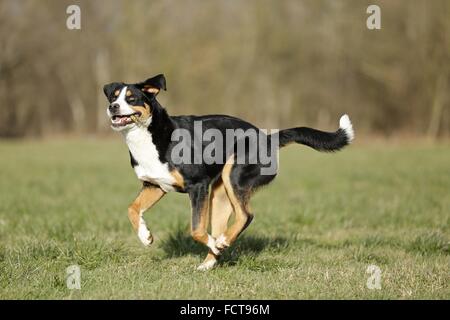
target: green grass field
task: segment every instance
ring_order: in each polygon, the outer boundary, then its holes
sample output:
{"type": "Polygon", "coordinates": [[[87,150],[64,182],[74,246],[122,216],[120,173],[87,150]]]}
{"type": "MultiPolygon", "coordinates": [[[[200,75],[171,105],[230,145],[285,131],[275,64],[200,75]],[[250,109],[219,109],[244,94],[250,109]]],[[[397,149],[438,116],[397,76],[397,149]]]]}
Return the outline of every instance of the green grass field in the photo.
{"type": "Polygon", "coordinates": [[[187,196],[173,193],[167,196],[146,214],[147,222],[155,237],[155,243],[149,248],[144,248],[132,230],[127,217],[127,207],[141,188],[130,166],[125,143],[119,137],[111,139],[0,142],[0,299],[116,299],[321,299],[326,298],[387,299],[450,298],[449,276],[450,250],[450,145],[355,145],[337,154],[322,154],[301,146],[291,146],[280,153],[280,173],[274,183],[257,193],[252,203],[256,219],[235,245],[226,252],[219,267],[209,272],[195,271],[207,252],[205,248],[193,242],[189,235],[190,208],[187,196]],[[66,286],[66,268],[74,263],[81,267],[81,290],[70,291],[66,286]],[[381,290],[370,290],[365,286],[370,274],[365,272],[372,263],[381,269],[381,290]]]}

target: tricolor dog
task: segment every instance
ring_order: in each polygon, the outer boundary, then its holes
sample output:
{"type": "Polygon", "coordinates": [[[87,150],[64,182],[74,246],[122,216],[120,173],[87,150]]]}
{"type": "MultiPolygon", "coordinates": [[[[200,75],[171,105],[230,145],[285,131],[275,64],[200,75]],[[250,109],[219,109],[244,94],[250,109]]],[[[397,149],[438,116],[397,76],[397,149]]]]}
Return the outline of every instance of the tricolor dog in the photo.
{"type": "Polygon", "coordinates": [[[337,151],[350,143],[354,135],[352,125],[347,115],[341,116],[339,129],[334,132],[325,132],[310,128],[302,127],[281,130],[276,133],[266,134],[248,122],[227,115],[183,116],[170,116],[156,99],[159,92],[166,89],[166,81],[164,75],[160,74],[143,82],[131,84],[116,82],[105,85],[104,92],[109,102],[107,112],[113,130],[121,132],[129,149],[131,165],[143,186],[137,197],[128,208],[128,215],[132,225],[143,244],[147,246],[154,240],[143,218],[143,213],[149,209],[167,193],[173,191],[187,193],[190,199],[192,208],[191,231],[192,238],[208,247],[209,251],[199,270],[206,270],[215,266],[221,253],[230,246],[252,221],[253,215],[249,205],[250,197],[256,189],[271,182],[276,177],[276,171],[267,171],[271,164],[263,161],[264,147],[272,150],[274,146],[278,149],[291,143],[297,143],[309,146],[319,151],[337,151]],[[231,142],[224,143],[230,131],[242,133],[231,136],[231,142]],[[231,225],[228,224],[232,213],[236,216],[231,225]],[[259,132],[255,139],[247,132],[259,132]],[[189,138],[179,139],[187,134],[191,134],[189,138]],[[210,156],[204,154],[213,149],[210,156]],[[200,136],[196,131],[201,130],[200,136]]]}

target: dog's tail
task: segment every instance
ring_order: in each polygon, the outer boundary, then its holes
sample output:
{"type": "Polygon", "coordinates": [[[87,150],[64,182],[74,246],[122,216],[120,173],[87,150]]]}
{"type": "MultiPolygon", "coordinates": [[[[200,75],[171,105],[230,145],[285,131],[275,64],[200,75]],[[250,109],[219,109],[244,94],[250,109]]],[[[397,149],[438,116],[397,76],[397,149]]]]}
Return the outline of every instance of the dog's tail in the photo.
{"type": "Polygon", "coordinates": [[[301,127],[286,129],[279,131],[279,148],[283,147],[291,143],[297,143],[306,145],[318,151],[331,152],[340,150],[351,142],[354,138],[354,133],[351,121],[347,115],[343,115],[340,119],[338,131],[332,132],[326,132],[306,127],[301,127]]]}

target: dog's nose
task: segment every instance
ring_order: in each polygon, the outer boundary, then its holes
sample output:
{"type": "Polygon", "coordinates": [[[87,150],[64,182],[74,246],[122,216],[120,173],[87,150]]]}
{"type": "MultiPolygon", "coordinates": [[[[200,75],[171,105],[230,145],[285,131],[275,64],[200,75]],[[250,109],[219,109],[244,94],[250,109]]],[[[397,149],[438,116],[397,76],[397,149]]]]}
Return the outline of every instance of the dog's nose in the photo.
{"type": "Polygon", "coordinates": [[[112,103],[109,107],[109,111],[112,113],[114,113],[118,111],[119,107],[120,107],[118,103],[112,103]]]}

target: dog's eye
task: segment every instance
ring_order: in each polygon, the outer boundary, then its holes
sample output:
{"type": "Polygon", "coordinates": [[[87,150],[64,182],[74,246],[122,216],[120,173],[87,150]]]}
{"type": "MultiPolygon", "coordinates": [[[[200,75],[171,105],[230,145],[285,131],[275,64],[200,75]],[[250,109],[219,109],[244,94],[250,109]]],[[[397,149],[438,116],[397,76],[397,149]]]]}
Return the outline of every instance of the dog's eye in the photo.
{"type": "Polygon", "coordinates": [[[130,101],[135,101],[135,97],[131,96],[127,99],[130,101]]]}

